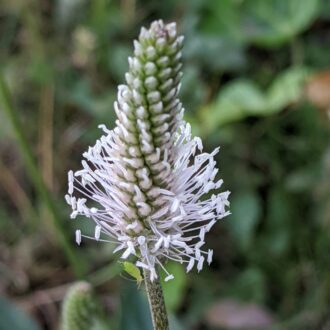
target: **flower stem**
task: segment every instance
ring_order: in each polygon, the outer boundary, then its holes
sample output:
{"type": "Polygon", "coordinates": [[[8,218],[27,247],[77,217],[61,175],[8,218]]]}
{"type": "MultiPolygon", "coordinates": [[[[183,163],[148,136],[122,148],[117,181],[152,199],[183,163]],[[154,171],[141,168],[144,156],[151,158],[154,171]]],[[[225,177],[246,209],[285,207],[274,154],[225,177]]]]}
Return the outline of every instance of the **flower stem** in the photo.
{"type": "Polygon", "coordinates": [[[62,248],[77,277],[82,277],[84,270],[84,266],[76,255],[70,243],[70,240],[61,219],[58,208],[51,196],[40,174],[40,172],[35,162],[31,148],[24,134],[24,130],[19,120],[17,113],[13,107],[9,89],[5,81],[1,75],[0,77],[0,102],[6,115],[12,126],[13,130],[15,136],[26,166],[27,172],[37,192],[52,216],[53,223],[62,248]]]}
{"type": "Polygon", "coordinates": [[[150,279],[149,272],[144,271],[144,280],[150,308],[154,330],[168,330],[169,328],[168,318],[165,305],[162,287],[161,286],[159,275],[158,275],[157,279],[153,279],[153,283],[150,279]]]}

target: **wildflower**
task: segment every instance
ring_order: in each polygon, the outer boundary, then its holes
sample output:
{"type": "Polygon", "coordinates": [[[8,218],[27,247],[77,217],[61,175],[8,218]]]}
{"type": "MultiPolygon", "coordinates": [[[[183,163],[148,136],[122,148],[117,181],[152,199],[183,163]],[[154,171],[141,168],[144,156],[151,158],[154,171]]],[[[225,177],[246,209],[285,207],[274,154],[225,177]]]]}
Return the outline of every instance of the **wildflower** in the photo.
{"type": "Polygon", "coordinates": [[[118,98],[114,105],[117,116],[116,127],[112,130],[107,129],[105,125],[99,125],[105,134],[83,154],[82,169],[74,173],[68,172],[69,189],[66,199],[73,211],[71,217],[82,215],[93,219],[95,223],[95,237],[84,236],[79,229],[76,233],[76,240],[79,245],[82,237],[92,238],[98,241],[112,242],[118,244],[113,252],[120,252],[122,260],[133,256],[137,257],[136,266],[149,271],[151,280],[157,278],[156,266],[161,267],[167,274],[166,281],[174,277],[166,271],[164,264],[167,258],[185,264],[188,273],[195,265],[200,272],[206,260],[209,265],[212,260],[213,250],[204,251],[205,236],[217,221],[230,213],[226,209],[229,192],[213,194],[209,193],[220,188],[223,181],[215,179],[218,171],[214,158],[219,148],[210,153],[203,152],[202,140],[197,137],[192,137],[190,125],[183,121],[183,109],[178,97],[181,77],[183,37],[177,35],[175,23],[165,25],[161,20],[152,23],[149,30],[142,28],[138,41],[134,41],[134,57],[129,58],[129,71],[126,75],[126,85],[118,86],[118,98]],[[88,206],[91,200],[95,202],[88,206]]]}

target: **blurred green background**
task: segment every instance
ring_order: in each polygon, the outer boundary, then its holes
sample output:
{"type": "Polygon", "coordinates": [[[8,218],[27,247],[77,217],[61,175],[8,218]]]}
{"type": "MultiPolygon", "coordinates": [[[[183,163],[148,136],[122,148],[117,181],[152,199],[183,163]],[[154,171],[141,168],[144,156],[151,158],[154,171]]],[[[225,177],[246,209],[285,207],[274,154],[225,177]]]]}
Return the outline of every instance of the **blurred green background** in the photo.
{"type": "Polygon", "coordinates": [[[207,238],[207,247],[214,249],[214,263],[200,273],[185,274],[181,265],[169,265],[177,279],[164,285],[167,306],[171,314],[172,329],[330,329],[330,12],[330,0],[170,0],[166,1],[134,0],[2,0],[0,6],[0,55],[1,73],[6,83],[1,83],[0,114],[0,330],[58,329],[61,303],[69,286],[81,277],[92,283],[111,320],[111,329],[132,330],[150,330],[149,316],[143,293],[112,255],[113,246],[94,242],[85,242],[79,248],[74,245],[74,229],[83,226],[88,230],[89,222],[83,219],[69,220],[70,211],[64,202],[68,169],[79,169],[81,155],[101,134],[98,124],[114,125],[113,103],[116,96],[117,85],[124,82],[124,74],[128,68],[127,58],[132,52],[132,42],[137,36],[141,26],[147,26],[154,18],[177,22],[179,30],[185,35],[183,81],[181,97],[186,110],[186,119],[192,123],[194,133],[203,138],[205,149],[209,151],[221,144],[219,163],[225,188],[231,191],[231,216],[216,225],[207,238]]]}

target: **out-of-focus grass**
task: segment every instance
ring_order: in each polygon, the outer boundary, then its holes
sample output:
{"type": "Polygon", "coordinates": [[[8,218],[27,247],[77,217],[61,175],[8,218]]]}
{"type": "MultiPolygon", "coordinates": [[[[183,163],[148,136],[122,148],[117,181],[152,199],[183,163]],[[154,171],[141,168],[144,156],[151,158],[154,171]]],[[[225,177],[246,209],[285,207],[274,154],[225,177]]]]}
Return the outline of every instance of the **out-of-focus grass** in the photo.
{"type": "Polygon", "coordinates": [[[40,196],[40,198],[46,206],[52,218],[56,236],[67,258],[69,263],[78,278],[83,275],[82,271],[84,264],[84,262],[79,261],[78,255],[75,255],[71,246],[70,245],[67,232],[65,226],[62,224],[57,207],[50,194],[46,186],[34,160],[30,147],[24,135],[24,131],[16,112],[13,107],[10,93],[7,84],[0,75],[0,98],[3,110],[12,126],[19,148],[21,154],[22,154],[27,172],[36,190],[40,196]]]}
{"type": "MultiPolygon", "coordinates": [[[[313,329],[325,327],[329,319],[327,308],[330,298],[330,208],[330,135],[329,131],[330,49],[330,8],[327,0],[283,0],[165,1],[56,0],[4,0],[0,7],[0,53],[1,73],[8,83],[13,103],[13,115],[22,127],[15,130],[5,114],[4,102],[0,106],[0,292],[23,307],[46,329],[54,328],[59,319],[58,308],[69,284],[75,280],[74,270],[65,257],[60,234],[73,239],[74,228],[83,226],[89,229],[89,222],[83,219],[69,220],[69,211],[64,203],[67,170],[79,167],[80,155],[100,134],[97,125],[104,122],[111,128],[115,119],[112,104],[115,99],[117,85],[123,82],[132,43],[142,25],[147,25],[154,19],[175,20],[185,36],[184,75],[181,96],[194,132],[202,136],[207,151],[220,144],[222,148],[219,158],[220,172],[227,189],[231,190],[232,216],[217,225],[207,238],[207,245],[214,250],[215,260],[210,269],[198,274],[187,275],[174,265],[178,279],[174,286],[166,285],[165,290],[175,329],[230,328],[228,306],[234,306],[234,316],[254,302],[259,317],[267,316],[275,329],[313,329]],[[25,136],[30,154],[26,156],[15,139],[15,132],[25,136]],[[56,218],[61,227],[59,234],[52,225],[53,212],[49,200],[59,210],[56,218]],[[30,180],[31,167],[38,166],[32,171],[39,181],[30,180]]],[[[130,324],[145,324],[138,316],[144,308],[143,302],[127,281],[113,275],[121,270],[113,261],[111,245],[89,242],[78,249],[71,244],[75,262],[87,265],[85,277],[95,285],[114,323],[130,330],[130,324]],[[126,320],[118,315],[124,308],[126,320]],[[133,301],[142,302],[138,311],[133,301]]],[[[5,324],[10,324],[0,313],[0,328],[5,324]]]]}

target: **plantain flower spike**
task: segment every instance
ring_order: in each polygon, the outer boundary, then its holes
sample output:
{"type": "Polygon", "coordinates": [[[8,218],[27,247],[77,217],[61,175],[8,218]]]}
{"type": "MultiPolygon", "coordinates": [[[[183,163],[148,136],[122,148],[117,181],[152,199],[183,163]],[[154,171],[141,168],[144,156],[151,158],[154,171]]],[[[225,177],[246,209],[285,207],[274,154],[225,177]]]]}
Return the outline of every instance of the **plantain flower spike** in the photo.
{"type": "Polygon", "coordinates": [[[187,273],[195,266],[199,272],[206,261],[209,265],[212,260],[213,250],[203,251],[202,247],[205,243],[205,235],[217,221],[230,213],[227,209],[229,192],[211,193],[220,188],[224,181],[216,179],[217,171],[215,157],[219,148],[210,153],[203,152],[202,140],[198,137],[192,137],[190,125],[183,120],[183,108],[178,96],[181,78],[183,36],[178,36],[175,23],[165,24],[161,19],[152,23],[149,29],[142,28],[138,40],[134,42],[134,56],[128,58],[129,70],[125,76],[126,84],[118,86],[118,95],[114,107],[117,117],[115,129],[110,130],[104,125],[99,126],[105,134],[83,154],[82,169],[74,173],[69,170],[68,177],[68,193],[65,197],[67,202],[72,208],[71,219],[81,215],[90,218],[95,222],[95,232],[94,237],[83,235],[79,229],[76,232],[76,241],[79,245],[83,237],[116,244],[115,253],[120,251],[122,260],[134,255],[136,262],[136,266],[147,271],[152,281],[158,276],[155,268],[159,266],[167,274],[165,282],[174,277],[166,271],[166,260],[170,259],[185,264],[187,273]]]}

